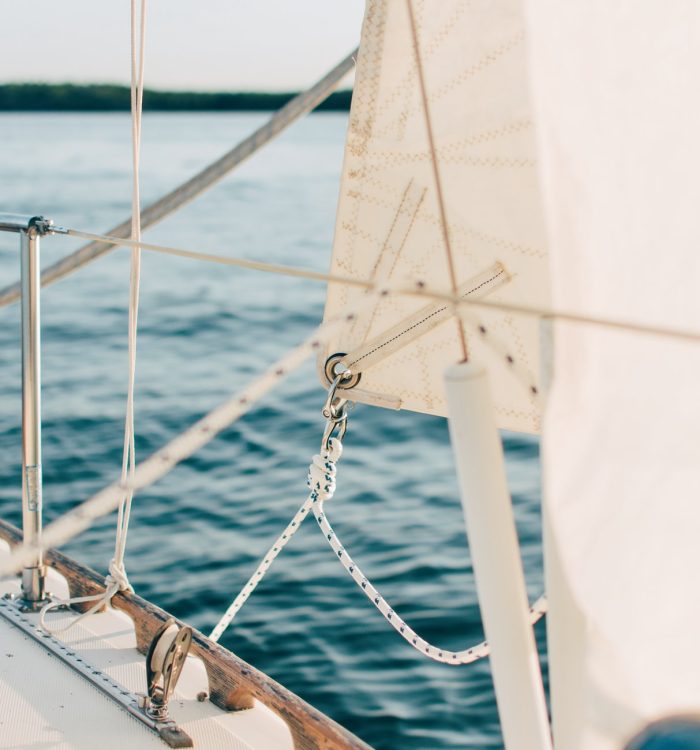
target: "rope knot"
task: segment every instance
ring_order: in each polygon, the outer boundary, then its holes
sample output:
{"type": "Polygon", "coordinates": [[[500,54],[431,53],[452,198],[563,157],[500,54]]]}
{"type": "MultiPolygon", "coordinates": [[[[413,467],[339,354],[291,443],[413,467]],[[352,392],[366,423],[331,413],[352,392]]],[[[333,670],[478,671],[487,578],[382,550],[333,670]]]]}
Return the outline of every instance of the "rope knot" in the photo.
{"type": "Polygon", "coordinates": [[[343,447],[341,441],[337,438],[330,438],[328,442],[328,450],[322,453],[331,461],[335,464],[342,457],[343,447]]]}
{"type": "Polygon", "coordinates": [[[323,501],[331,499],[335,491],[336,462],[342,454],[342,445],[338,439],[330,438],[328,449],[319,454],[314,455],[312,462],[309,467],[307,483],[316,499],[323,501]]]}
{"type": "Polygon", "coordinates": [[[114,557],[109,564],[109,574],[106,578],[107,586],[116,585],[120,591],[128,590],[133,592],[133,589],[128,579],[123,563],[117,563],[114,557]]]}

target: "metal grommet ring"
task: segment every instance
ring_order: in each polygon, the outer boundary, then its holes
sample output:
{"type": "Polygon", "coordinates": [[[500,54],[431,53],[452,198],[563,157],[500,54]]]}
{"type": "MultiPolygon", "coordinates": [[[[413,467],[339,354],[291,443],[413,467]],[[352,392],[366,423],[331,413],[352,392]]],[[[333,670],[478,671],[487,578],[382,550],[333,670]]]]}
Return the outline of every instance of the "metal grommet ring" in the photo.
{"type": "MultiPolygon", "coordinates": [[[[339,352],[329,356],[324,365],[324,372],[328,386],[331,386],[342,372],[342,369],[336,370],[336,366],[341,363],[346,356],[346,353],[339,352]]],[[[347,390],[355,387],[360,381],[361,377],[361,373],[353,373],[349,378],[340,380],[337,385],[338,390],[347,390]]]]}

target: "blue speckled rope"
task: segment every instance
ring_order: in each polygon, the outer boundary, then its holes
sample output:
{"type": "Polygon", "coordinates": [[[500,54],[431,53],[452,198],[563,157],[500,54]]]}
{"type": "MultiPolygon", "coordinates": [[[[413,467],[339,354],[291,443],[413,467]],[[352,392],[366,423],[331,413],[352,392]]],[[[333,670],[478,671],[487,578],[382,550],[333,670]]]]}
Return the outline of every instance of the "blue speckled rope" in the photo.
{"type": "MultiPolygon", "coordinates": [[[[328,451],[315,455],[309,468],[308,483],[311,491],[307,499],[283,533],[275,542],[258,567],[210,635],[211,640],[217,640],[255,589],[279,553],[312,510],[320,528],[339,561],[368,598],[391,625],[411,646],[421,653],[436,661],[453,665],[468,664],[490,655],[490,647],[486,641],[457,652],[436,647],[421,637],[396,613],[366,577],[341,544],[324,511],[324,502],[332,498],[335,491],[336,464],[342,453],[342,445],[338,439],[330,438],[328,451]]],[[[530,621],[534,624],[545,614],[547,606],[546,598],[542,595],[530,609],[530,621]]]]}

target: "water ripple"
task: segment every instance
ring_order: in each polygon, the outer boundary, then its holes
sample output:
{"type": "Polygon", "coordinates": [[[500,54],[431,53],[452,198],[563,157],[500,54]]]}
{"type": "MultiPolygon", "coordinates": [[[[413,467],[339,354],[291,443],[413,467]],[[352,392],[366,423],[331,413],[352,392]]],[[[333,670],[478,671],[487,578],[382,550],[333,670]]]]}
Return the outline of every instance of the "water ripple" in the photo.
{"type": "MultiPolygon", "coordinates": [[[[431,662],[407,647],[366,600],[336,561],[313,523],[300,529],[222,642],[381,750],[502,747],[488,661],[457,669],[431,662]]],[[[204,630],[210,629],[306,496],[306,468],[320,441],[322,393],[310,362],[236,424],[135,500],[126,564],[136,591],[204,630]]],[[[393,605],[427,638],[448,648],[461,648],[483,637],[445,420],[360,406],[353,410],[336,495],[327,510],[344,544],[393,605]]],[[[144,254],[136,403],[137,456],[143,458],[239,388],[310,332],[321,318],[325,289],[314,283],[201,264],[165,256],[144,254]]],[[[53,519],[119,476],[126,382],[129,251],[119,250],[47,290],[43,298],[45,515],[53,519]]],[[[304,121],[214,189],[145,235],[148,240],[325,270],[328,266],[346,119],[339,115],[315,115],[304,121]]],[[[130,124],[126,115],[0,115],[0,150],[5,171],[0,187],[0,207],[52,216],[60,223],[99,232],[122,220],[129,207],[130,124]]],[[[147,115],[143,119],[143,197],[147,203],[226,150],[263,119],[257,115],[147,115]]],[[[1,310],[0,343],[0,514],[11,521],[20,521],[20,366],[17,307],[1,310]]],[[[507,433],[505,445],[528,581],[533,593],[541,589],[538,443],[532,439],[507,433]]],[[[66,546],[66,551],[103,571],[112,551],[114,517],[109,517],[66,546]]],[[[0,237],[0,284],[13,282],[19,269],[14,238],[0,237]]],[[[77,245],[61,237],[44,241],[44,262],[51,262],[77,245]]]]}

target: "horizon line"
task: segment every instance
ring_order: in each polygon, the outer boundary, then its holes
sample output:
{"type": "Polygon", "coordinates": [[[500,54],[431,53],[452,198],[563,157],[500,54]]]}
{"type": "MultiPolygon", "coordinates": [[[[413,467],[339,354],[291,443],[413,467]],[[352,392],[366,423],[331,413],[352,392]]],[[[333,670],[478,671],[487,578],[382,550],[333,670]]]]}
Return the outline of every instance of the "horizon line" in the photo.
{"type": "MultiPolygon", "coordinates": [[[[86,84],[25,82],[0,83],[0,112],[40,112],[53,111],[91,112],[130,111],[130,87],[123,84],[95,83],[86,84]]],[[[295,91],[204,91],[143,88],[143,111],[267,111],[279,109],[301,92],[295,91]]],[[[341,89],[332,93],[317,106],[314,111],[349,111],[353,89],[341,89]]]]}

